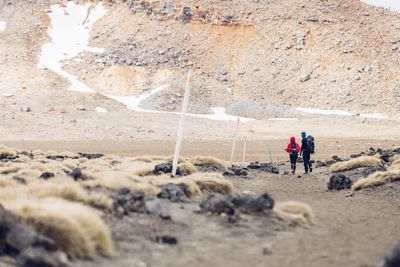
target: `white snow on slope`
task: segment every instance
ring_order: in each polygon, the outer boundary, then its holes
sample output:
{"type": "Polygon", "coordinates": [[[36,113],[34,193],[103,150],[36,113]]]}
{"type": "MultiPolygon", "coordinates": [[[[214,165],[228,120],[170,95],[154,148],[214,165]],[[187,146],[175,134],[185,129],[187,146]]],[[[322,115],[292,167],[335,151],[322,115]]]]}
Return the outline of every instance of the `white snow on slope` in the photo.
{"type": "MultiPolygon", "coordinates": [[[[298,107],[300,108],[295,108],[295,110],[306,113],[323,115],[327,115],[344,116],[356,116],[357,114],[358,113],[349,112],[341,110],[327,110],[311,108],[304,108],[298,107]]],[[[370,114],[359,114],[360,117],[372,118],[379,119],[385,119],[388,117],[383,115],[379,113],[372,113],[370,114]]]]}
{"type": "Polygon", "coordinates": [[[0,19],[0,32],[5,30],[6,29],[6,25],[7,25],[5,21],[1,21],[0,19]]]}
{"type": "Polygon", "coordinates": [[[68,2],[65,8],[59,5],[53,5],[49,14],[52,24],[52,28],[49,28],[48,33],[51,38],[51,42],[43,45],[38,64],[38,68],[47,68],[68,79],[71,84],[69,90],[83,92],[96,92],[78,80],[78,78],[62,69],[63,61],[76,57],[80,53],[85,51],[101,53],[103,49],[91,47],[88,46],[89,40],[89,33],[94,23],[100,18],[105,15],[106,11],[102,5],[94,5],[87,3],[83,5],[77,5],[72,2],[68,2]]]}

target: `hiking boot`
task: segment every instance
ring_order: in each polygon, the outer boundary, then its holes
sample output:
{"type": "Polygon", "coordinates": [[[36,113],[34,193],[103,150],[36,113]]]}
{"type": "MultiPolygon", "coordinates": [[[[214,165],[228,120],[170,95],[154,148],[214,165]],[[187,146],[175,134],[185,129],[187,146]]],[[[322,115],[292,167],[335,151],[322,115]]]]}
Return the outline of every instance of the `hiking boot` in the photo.
{"type": "Polygon", "coordinates": [[[314,170],[312,169],[314,168],[310,167],[310,173],[314,170]]]}

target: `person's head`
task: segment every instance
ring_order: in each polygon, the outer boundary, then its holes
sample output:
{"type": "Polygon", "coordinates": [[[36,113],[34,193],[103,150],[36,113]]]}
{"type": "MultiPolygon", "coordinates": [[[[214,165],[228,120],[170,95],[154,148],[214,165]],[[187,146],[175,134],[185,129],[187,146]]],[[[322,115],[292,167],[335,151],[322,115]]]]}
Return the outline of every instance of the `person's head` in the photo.
{"type": "Polygon", "coordinates": [[[302,133],[301,131],[301,136],[304,140],[307,136],[307,135],[305,131],[304,131],[302,133]]]}
{"type": "Polygon", "coordinates": [[[290,139],[290,143],[295,143],[296,141],[295,137],[293,135],[290,139]]]}

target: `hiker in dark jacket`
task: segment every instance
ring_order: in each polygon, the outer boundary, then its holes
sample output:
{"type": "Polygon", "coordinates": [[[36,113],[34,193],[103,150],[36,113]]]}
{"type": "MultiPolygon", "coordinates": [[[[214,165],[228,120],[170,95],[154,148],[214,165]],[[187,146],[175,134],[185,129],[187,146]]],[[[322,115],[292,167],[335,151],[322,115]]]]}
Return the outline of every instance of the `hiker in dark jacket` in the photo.
{"type": "Polygon", "coordinates": [[[285,151],[289,153],[291,165],[292,174],[294,174],[296,170],[296,166],[298,155],[300,151],[300,147],[298,143],[296,143],[296,141],[295,137],[291,137],[290,140],[290,142],[285,150],[285,151]]]}
{"type": "Polygon", "coordinates": [[[303,159],[304,165],[305,174],[309,173],[307,172],[312,172],[311,156],[312,150],[309,146],[309,143],[306,132],[302,132],[301,134],[302,140],[301,146],[300,155],[303,159]]]}

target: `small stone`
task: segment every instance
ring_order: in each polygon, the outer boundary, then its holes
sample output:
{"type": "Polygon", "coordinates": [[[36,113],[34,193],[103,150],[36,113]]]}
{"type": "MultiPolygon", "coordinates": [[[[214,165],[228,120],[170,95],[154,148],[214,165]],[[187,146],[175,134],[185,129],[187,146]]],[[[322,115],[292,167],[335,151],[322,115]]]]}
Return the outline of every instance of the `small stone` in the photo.
{"type": "Polygon", "coordinates": [[[14,96],[14,94],[12,93],[6,92],[8,93],[4,93],[3,96],[4,97],[9,98],[14,96]]]}
{"type": "Polygon", "coordinates": [[[177,238],[173,236],[169,235],[157,235],[155,239],[156,242],[158,243],[172,245],[176,245],[178,242],[177,238]]]}
{"type": "Polygon", "coordinates": [[[157,216],[163,219],[171,219],[171,215],[169,210],[167,206],[163,203],[161,202],[160,198],[155,197],[154,199],[145,201],[145,205],[144,205],[146,212],[157,216]]]}
{"type": "Polygon", "coordinates": [[[271,245],[267,244],[264,244],[262,250],[263,255],[270,255],[272,254],[272,250],[271,245]]]}
{"type": "Polygon", "coordinates": [[[353,197],[354,195],[354,191],[351,191],[347,193],[346,192],[345,197],[353,197]]]}
{"type": "Polygon", "coordinates": [[[27,106],[24,106],[19,109],[23,112],[31,112],[31,108],[27,106]]]}
{"type": "Polygon", "coordinates": [[[82,174],[81,169],[82,168],[78,167],[74,169],[69,175],[74,178],[75,181],[82,180],[84,180],[82,174]]]}
{"type": "Polygon", "coordinates": [[[40,176],[40,178],[47,180],[54,177],[54,173],[50,172],[43,172],[40,176]]]}
{"type": "Polygon", "coordinates": [[[300,82],[304,83],[305,82],[311,79],[311,76],[312,72],[308,73],[307,73],[301,76],[300,78],[300,82]]]}

